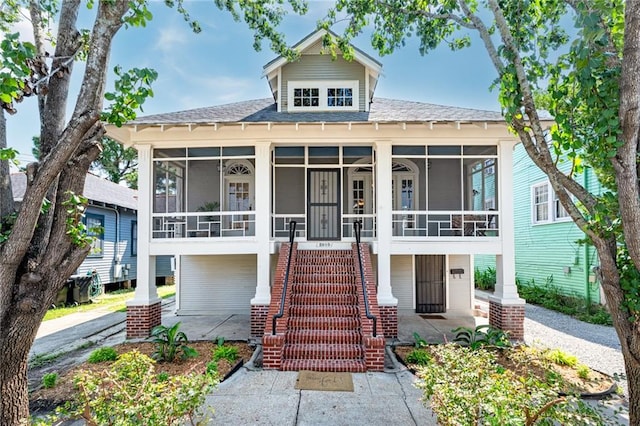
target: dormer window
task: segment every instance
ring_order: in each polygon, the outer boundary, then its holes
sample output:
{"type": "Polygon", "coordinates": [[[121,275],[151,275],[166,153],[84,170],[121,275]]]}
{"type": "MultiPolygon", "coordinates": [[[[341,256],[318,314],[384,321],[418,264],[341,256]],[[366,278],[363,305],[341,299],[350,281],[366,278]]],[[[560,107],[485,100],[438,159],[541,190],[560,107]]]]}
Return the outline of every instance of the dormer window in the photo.
{"type": "Polygon", "coordinates": [[[288,96],[289,112],[302,111],[357,111],[359,106],[359,83],[356,79],[352,81],[288,81],[288,96]]]}

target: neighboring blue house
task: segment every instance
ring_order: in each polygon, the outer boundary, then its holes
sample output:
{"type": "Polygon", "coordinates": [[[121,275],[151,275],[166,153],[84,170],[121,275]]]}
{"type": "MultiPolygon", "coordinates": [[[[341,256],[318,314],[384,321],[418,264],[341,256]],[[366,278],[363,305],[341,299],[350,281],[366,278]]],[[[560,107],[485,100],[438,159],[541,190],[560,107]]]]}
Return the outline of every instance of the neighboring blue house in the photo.
{"type": "MultiPolygon", "coordinates": [[[[100,178],[93,175],[87,174],[85,182],[84,196],[88,198],[89,202],[85,216],[85,223],[89,229],[99,227],[105,231],[100,234],[95,234],[96,238],[91,251],[75,273],[79,275],[85,275],[95,270],[101,281],[107,289],[135,286],[137,274],[137,191],[100,178]]],[[[156,264],[156,280],[159,285],[166,282],[168,277],[173,277],[170,257],[158,257],[156,264]]],[[[11,178],[14,197],[17,202],[21,201],[26,188],[26,179],[24,173],[12,173],[11,178]]]]}
{"type": "MultiPolygon", "coordinates": [[[[534,280],[536,284],[544,284],[548,281],[564,294],[582,298],[594,303],[605,302],[594,272],[599,263],[595,248],[577,242],[585,237],[568,215],[555,196],[547,177],[530,159],[521,144],[515,147],[513,170],[515,241],[515,262],[517,278],[522,282],[534,280]]],[[[585,168],[585,173],[579,177],[579,183],[592,192],[598,192],[601,187],[593,171],[585,168]]],[[[490,266],[495,267],[495,256],[475,256],[475,269],[483,270],[490,266]]]]}

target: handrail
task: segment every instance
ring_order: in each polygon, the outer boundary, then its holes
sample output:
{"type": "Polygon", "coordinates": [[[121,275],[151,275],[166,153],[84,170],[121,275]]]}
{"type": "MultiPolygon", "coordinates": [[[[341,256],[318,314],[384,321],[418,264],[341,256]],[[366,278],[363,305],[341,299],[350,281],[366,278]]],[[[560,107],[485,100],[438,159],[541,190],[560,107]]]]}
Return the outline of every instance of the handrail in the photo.
{"type": "Polygon", "coordinates": [[[273,316],[272,323],[272,335],[276,335],[276,320],[283,317],[284,313],[284,308],[289,275],[291,263],[292,252],[296,229],[297,221],[289,221],[289,241],[290,243],[286,270],[285,275],[281,300],[279,312],[273,316]]]}
{"type": "Polygon", "coordinates": [[[367,318],[373,321],[373,337],[377,337],[377,318],[370,313],[369,307],[367,290],[364,277],[364,271],[362,262],[360,244],[360,239],[362,226],[362,220],[355,220],[354,223],[354,230],[356,241],[358,257],[360,272],[361,282],[363,290],[365,309],[365,313],[367,318]]]}

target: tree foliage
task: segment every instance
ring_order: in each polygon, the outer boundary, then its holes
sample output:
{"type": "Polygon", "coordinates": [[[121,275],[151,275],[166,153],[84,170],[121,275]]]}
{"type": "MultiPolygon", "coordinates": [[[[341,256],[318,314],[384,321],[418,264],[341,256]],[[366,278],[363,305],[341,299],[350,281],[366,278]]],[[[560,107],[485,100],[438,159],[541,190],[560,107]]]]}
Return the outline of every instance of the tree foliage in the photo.
{"type": "Polygon", "coordinates": [[[336,52],[340,50],[350,54],[349,40],[372,27],[371,45],[381,54],[388,54],[404,46],[407,38],[416,37],[420,43],[419,52],[424,54],[444,43],[455,50],[469,46],[472,40],[478,40],[483,46],[498,74],[493,86],[497,88],[505,119],[533,162],[546,174],[560,202],[597,250],[600,261],[599,276],[623,350],[630,394],[631,424],[640,423],[640,272],[640,199],[638,154],[640,118],[640,1],[614,0],[338,0],[321,26],[328,28],[337,21],[347,21],[344,33],[338,40],[328,36],[325,42],[336,52]],[[601,194],[592,192],[583,184],[584,175],[589,170],[595,172],[604,190],[601,194]],[[555,124],[547,127],[549,113],[555,124]]]}
{"type": "MultiPolygon", "coordinates": [[[[112,41],[121,28],[144,27],[152,18],[148,0],[115,1],[111,0],[4,0],[0,5],[0,32],[4,33],[0,47],[0,237],[0,346],[4,347],[0,355],[0,424],[20,424],[28,417],[27,357],[42,317],[67,279],[78,267],[91,248],[81,225],[84,182],[87,171],[106,145],[109,152],[110,142],[103,140],[105,122],[119,125],[134,118],[146,98],[153,95],[151,84],[156,77],[155,71],[144,69],[125,70],[115,66],[116,81],[114,89],[106,93],[106,85],[112,41]],[[6,124],[4,113],[18,113],[18,104],[30,97],[37,103],[40,117],[39,128],[34,128],[38,142],[38,161],[25,166],[27,186],[18,212],[14,207],[8,162],[16,158],[16,149],[6,146],[6,124]],[[34,43],[28,43],[12,29],[16,23],[27,19],[33,30],[34,43]],[[86,6],[96,15],[91,28],[78,28],[79,9],[86,6]],[[76,61],[84,61],[77,93],[71,93],[71,81],[76,61]],[[50,41],[54,51],[46,51],[45,41],[50,41]],[[49,28],[56,28],[55,34],[49,32],[49,28]]],[[[256,42],[268,39],[279,53],[290,53],[276,27],[285,12],[282,1],[217,2],[220,8],[247,22],[256,34],[256,42]]],[[[183,0],[165,0],[165,4],[179,12],[194,32],[200,32],[200,25],[191,18],[183,0]]],[[[118,148],[110,152],[114,160],[133,166],[132,154],[118,148]]],[[[125,167],[124,179],[133,179],[133,172],[125,167]]]]}

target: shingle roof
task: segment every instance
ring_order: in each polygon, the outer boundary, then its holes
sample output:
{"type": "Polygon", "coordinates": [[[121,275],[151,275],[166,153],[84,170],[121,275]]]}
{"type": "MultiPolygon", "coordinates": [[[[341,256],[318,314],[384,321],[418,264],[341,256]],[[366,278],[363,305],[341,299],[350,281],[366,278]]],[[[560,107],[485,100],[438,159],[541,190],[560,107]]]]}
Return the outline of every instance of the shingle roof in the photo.
{"type": "Polygon", "coordinates": [[[140,117],[129,123],[133,125],[150,124],[183,124],[272,122],[270,123],[339,122],[443,122],[467,121],[476,122],[502,122],[504,118],[500,112],[463,108],[410,101],[376,98],[371,105],[369,112],[301,112],[297,113],[277,112],[276,105],[271,98],[267,98],[183,111],[159,114],[140,117]]]}
{"type": "MultiPolygon", "coordinates": [[[[87,173],[85,180],[84,196],[90,200],[95,202],[108,204],[128,208],[133,210],[137,210],[137,191],[100,178],[87,173]]],[[[12,188],[14,199],[21,200],[26,190],[26,175],[23,173],[11,173],[12,188]]]]}

